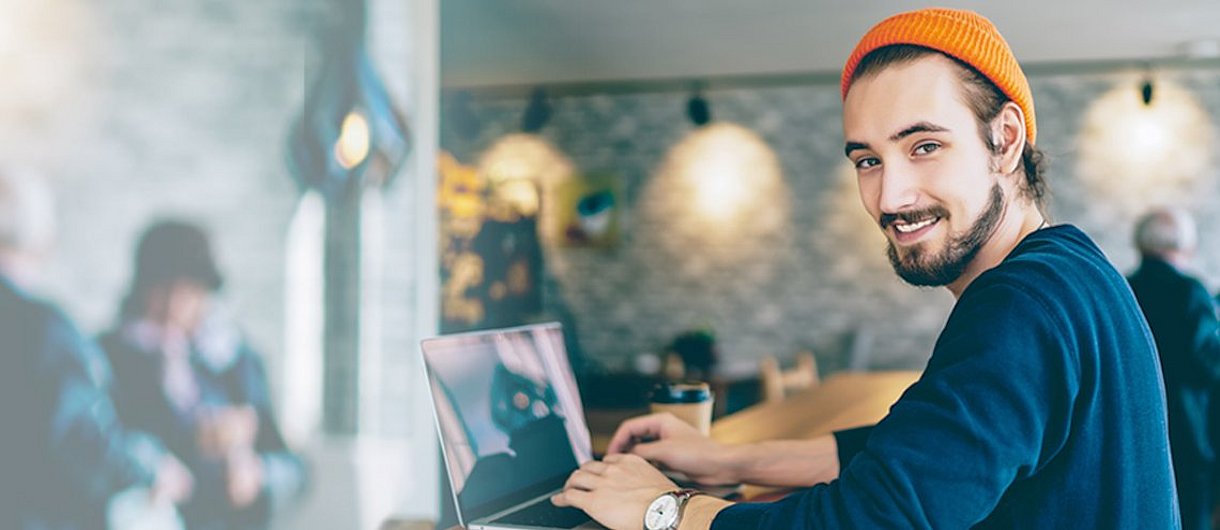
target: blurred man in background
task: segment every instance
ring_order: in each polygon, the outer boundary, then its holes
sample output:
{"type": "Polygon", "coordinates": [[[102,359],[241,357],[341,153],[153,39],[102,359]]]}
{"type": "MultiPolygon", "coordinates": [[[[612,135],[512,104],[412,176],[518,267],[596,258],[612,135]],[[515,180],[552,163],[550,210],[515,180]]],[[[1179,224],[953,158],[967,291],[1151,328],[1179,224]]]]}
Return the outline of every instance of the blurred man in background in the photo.
{"type": "Polygon", "coordinates": [[[223,284],[206,232],[193,224],[172,220],[155,223],[144,232],[136,249],[134,273],[115,328],[100,339],[116,371],[115,401],[122,421],[157,434],[175,454],[184,460],[196,478],[195,492],[181,510],[187,529],[198,530],[262,529],[268,527],[275,508],[298,495],[306,482],[303,462],[288,449],[274,418],[263,362],[213,296],[223,284]]]}
{"type": "Polygon", "coordinates": [[[1220,380],[1220,326],[1208,292],[1202,283],[1185,272],[1196,246],[1197,236],[1195,225],[1189,214],[1178,209],[1160,208],[1147,213],[1136,223],[1135,244],[1142,257],[1141,265],[1128,279],[1152,331],[1161,361],[1167,399],[1170,444],[1184,530],[1209,529],[1216,455],[1210,439],[1209,410],[1212,390],[1220,380]]]}
{"type": "Polygon", "coordinates": [[[107,501],[118,492],[135,487],[150,487],[156,503],[179,502],[190,494],[193,481],[188,471],[152,436],[126,430],[117,417],[108,393],[111,372],[104,355],[56,306],[28,292],[53,239],[54,215],[50,192],[37,176],[0,169],[0,384],[0,491],[0,528],[28,530],[105,529],[107,501]]]}

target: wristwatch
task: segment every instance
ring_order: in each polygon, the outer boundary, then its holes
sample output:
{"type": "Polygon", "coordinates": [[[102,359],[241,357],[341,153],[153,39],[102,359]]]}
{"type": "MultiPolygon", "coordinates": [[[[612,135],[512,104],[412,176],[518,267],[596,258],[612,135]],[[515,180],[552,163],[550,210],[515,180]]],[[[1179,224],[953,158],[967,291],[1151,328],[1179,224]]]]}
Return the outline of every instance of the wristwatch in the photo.
{"type": "Polygon", "coordinates": [[[690,497],[704,493],[695,489],[679,489],[661,495],[650,504],[645,513],[644,522],[644,530],[677,530],[680,524],[684,509],[690,497]]]}

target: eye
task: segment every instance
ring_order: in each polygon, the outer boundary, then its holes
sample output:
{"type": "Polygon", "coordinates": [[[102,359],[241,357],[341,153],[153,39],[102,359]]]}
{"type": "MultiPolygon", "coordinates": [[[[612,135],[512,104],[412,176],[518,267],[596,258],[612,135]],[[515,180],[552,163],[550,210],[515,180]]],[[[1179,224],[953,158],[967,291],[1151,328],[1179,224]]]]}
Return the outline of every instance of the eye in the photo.
{"type": "Polygon", "coordinates": [[[933,142],[926,142],[916,146],[914,150],[914,154],[920,155],[929,154],[937,150],[941,147],[940,144],[933,142]]]}
{"type": "Polygon", "coordinates": [[[855,162],[856,169],[868,169],[880,164],[880,160],[874,157],[862,157],[855,162]]]}

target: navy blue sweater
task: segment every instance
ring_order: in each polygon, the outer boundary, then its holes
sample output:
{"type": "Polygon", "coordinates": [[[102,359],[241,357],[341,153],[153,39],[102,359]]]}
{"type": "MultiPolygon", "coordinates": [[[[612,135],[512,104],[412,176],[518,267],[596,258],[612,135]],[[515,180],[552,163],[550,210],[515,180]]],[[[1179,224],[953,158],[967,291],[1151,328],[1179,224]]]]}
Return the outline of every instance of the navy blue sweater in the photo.
{"type": "Polygon", "coordinates": [[[962,294],[939,338],[921,379],[905,392],[884,420],[869,431],[840,436],[841,472],[838,480],[809,488],[775,503],[737,504],[718,514],[711,529],[926,528],[1050,528],[1159,529],[1179,527],[1170,461],[1164,393],[1153,339],[1127,283],[1089,238],[1071,225],[1038,230],[1024,239],[1000,265],[980,275],[962,294]]]}

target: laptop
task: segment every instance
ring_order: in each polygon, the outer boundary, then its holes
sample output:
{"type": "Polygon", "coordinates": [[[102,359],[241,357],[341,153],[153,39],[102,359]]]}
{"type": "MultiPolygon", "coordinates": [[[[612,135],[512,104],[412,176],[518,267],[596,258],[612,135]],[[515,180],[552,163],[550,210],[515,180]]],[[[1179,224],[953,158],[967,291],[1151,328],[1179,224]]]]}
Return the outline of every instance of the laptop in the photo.
{"type": "Polygon", "coordinates": [[[443,336],[424,340],[421,344],[445,466],[452,486],[459,523],[469,530],[603,528],[578,509],[552,506],[550,496],[560,491],[570,474],[592,457],[591,440],[576,382],[564,347],[563,332],[558,322],[443,336]]]}

